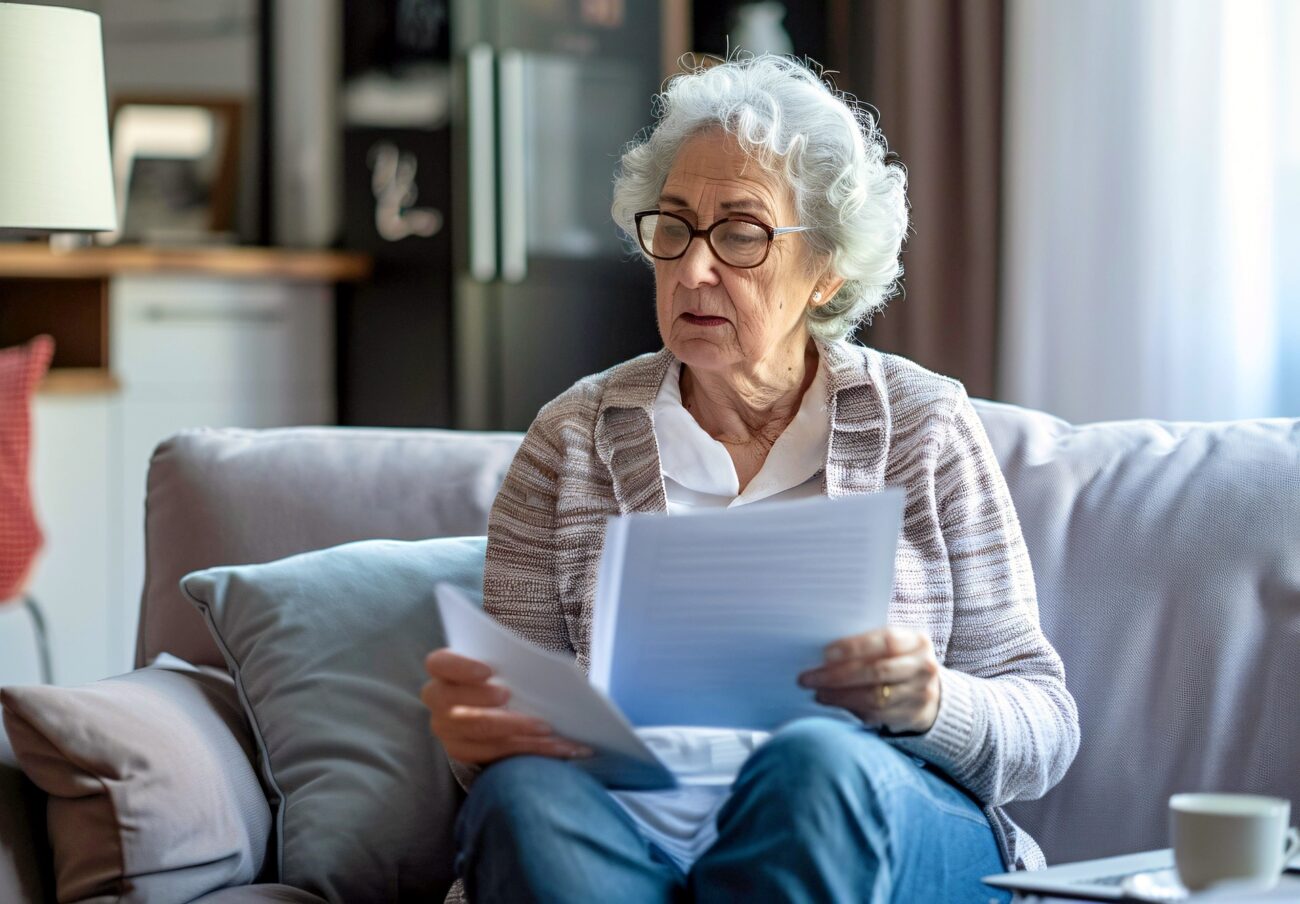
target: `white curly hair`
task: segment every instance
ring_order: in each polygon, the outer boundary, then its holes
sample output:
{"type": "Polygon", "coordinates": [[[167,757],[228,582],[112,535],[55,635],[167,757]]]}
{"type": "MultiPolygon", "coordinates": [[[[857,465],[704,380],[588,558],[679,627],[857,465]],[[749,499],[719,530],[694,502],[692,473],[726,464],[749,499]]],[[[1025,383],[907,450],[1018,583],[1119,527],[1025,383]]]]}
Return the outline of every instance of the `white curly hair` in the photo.
{"type": "Polygon", "coordinates": [[[792,189],[799,224],[814,228],[801,234],[819,256],[829,256],[831,270],[846,281],[830,302],[806,311],[810,334],[828,340],[843,339],[882,308],[897,289],[902,270],[899,258],[908,223],[905,167],[887,158],[888,146],[869,108],[830,86],[807,64],[786,56],[738,54],[713,66],[695,65],[671,79],[654,101],[655,126],[626,147],[614,176],[612,213],[616,223],[635,248],[634,213],[657,206],[659,196],[680,147],[697,132],[720,127],[736,138],[741,148],[769,171],[781,176],[792,189]]]}

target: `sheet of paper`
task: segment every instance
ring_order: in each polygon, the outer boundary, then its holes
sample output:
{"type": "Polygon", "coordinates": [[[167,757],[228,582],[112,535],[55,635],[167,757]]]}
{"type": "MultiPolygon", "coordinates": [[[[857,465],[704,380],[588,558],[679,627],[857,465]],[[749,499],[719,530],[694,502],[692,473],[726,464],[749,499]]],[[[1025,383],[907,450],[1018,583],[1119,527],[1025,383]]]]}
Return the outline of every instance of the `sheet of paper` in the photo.
{"type": "Polygon", "coordinates": [[[737,507],[681,516],[635,514],[609,520],[595,601],[591,678],[614,702],[634,726],[676,725],[771,730],[796,717],[832,712],[813,701],[813,693],[796,685],[797,674],[822,662],[824,646],[835,640],[885,625],[893,585],[894,562],[904,503],[903,491],[892,489],[872,495],[737,507]]]}
{"type": "Polygon", "coordinates": [[[547,721],[558,735],[588,745],[596,755],[571,761],[610,787],[643,790],[675,787],[675,777],[637,736],[626,720],[602,693],[593,687],[572,661],[525,641],[484,613],[458,589],[446,583],[436,586],[438,607],[448,645],[453,651],[488,664],[512,695],[506,707],[547,721]]]}

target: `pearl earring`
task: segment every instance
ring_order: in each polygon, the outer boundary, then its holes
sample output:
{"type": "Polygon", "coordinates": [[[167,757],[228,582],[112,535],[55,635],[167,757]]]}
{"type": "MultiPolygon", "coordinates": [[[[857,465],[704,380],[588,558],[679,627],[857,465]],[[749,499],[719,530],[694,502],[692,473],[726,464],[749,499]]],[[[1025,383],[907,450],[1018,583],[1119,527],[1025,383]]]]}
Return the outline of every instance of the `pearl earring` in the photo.
{"type": "Polygon", "coordinates": [[[822,295],[823,294],[819,291],[814,291],[812,298],[813,303],[820,302],[822,295]]]}

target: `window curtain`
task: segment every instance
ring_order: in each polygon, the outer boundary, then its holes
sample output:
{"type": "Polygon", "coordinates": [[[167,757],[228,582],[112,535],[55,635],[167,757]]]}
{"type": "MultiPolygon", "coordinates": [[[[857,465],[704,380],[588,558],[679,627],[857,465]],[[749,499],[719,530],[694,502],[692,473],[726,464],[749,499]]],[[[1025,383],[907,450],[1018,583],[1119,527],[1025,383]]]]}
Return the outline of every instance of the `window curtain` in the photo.
{"type": "Polygon", "coordinates": [[[931,369],[964,381],[970,395],[988,397],[994,394],[998,311],[998,252],[1002,106],[1003,0],[833,0],[828,7],[828,56],[838,84],[879,109],[881,130],[907,170],[912,223],[903,250],[903,289],[860,335],[864,342],[881,350],[903,355],[931,369]]]}
{"type": "Polygon", "coordinates": [[[1075,3],[1007,0],[1000,373],[1002,397],[1078,422],[1133,417],[1200,420],[1300,415],[1300,4],[1287,0],[1094,0],[1075,3]]]}

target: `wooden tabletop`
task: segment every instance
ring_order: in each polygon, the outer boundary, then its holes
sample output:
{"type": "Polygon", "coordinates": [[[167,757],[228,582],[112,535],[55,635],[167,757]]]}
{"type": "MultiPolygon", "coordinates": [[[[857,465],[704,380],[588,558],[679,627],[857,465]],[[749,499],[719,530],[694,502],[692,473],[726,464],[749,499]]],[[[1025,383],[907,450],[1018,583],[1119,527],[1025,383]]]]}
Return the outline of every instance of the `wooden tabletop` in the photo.
{"type": "Polygon", "coordinates": [[[0,278],[95,279],[124,274],[188,274],[235,278],[263,278],[321,282],[344,282],[364,279],[370,275],[373,263],[367,255],[352,252],[297,250],[257,247],[162,247],[128,246],[96,247],[57,252],[44,243],[0,243],[0,278]]]}

